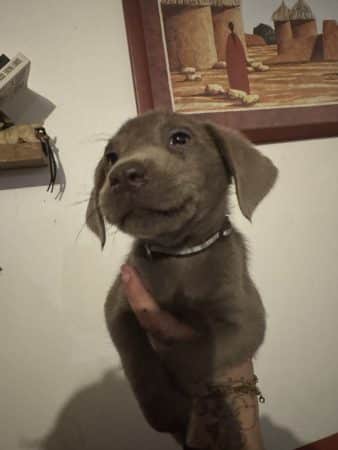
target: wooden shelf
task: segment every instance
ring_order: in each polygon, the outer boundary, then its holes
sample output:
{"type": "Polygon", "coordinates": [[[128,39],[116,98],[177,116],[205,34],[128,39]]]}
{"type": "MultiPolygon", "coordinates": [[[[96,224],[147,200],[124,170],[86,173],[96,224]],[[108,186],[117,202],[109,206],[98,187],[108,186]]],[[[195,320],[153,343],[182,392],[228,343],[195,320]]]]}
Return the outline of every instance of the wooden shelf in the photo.
{"type": "Polygon", "coordinates": [[[0,169],[3,169],[41,167],[48,165],[47,159],[43,151],[42,146],[40,142],[34,143],[5,144],[0,144],[0,169]]]}

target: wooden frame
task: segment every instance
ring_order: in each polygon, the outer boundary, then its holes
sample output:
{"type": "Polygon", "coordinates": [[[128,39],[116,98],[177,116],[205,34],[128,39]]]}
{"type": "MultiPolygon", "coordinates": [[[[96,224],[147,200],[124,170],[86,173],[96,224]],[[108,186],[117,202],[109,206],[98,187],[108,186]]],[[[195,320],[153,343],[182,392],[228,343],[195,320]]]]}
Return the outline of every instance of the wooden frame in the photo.
{"type": "MultiPolygon", "coordinates": [[[[137,107],[139,114],[154,108],[173,110],[169,84],[169,77],[167,69],[165,48],[163,43],[158,0],[123,0],[123,5],[133,76],[137,107]]],[[[255,143],[261,143],[338,136],[338,103],[321,106],[295,107],[248,110],[241,110],[221,112],[198,113],[193,115],[205,120],[210,120],[216,123],[239,129],[243,132],[255,143]]]]}
{"type": "Polygon", "coordinates": [[[328,437],[315,442],[301,447],[295,450],[336,450],[338,445],[338,433],[335,434],[328,437]]]}

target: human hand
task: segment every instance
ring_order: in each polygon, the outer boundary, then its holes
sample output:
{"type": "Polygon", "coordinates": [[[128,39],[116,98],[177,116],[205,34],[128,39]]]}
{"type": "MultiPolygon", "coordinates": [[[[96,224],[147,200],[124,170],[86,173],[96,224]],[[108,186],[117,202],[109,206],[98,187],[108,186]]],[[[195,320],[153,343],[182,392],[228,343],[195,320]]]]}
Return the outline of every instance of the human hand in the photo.
{"type": "MultiPolygon", "coordinates": [[[[137,272],[130,266],[126,264],[121,267],[121,276],[125,293],[128,301],[137,319],[142,327],[147,333],[151,344],[156,351],[164,351],[171,343],[188,341],[192,340],[199,335],[193,328],[176,318],[171,314],[161,309],[154,299],[145,288],[137,272]]],[[[261,431],[258,413],[258,401],[255,394],[250,393],[244,394],[236,394],[232,393],[230,398],[232,406],[239,421],[241,431],[244,435],[248,450],[264,450],[264,446],[261,431]]],[[[252,360],[248,360],[234,367],[228,368],[218,375],[215,380],[217,383],[226,385],[237,385],[242,383],[242,380],[252,380],[254,376],[252,360]]],[[[200,439],[200,423],[194,424],[192,420],[190,424],[190,432],[193,439],[195,435],[200,439]]]]}
{"type": "Polygon", "coordinates": [[[147,332],[150,341],[155,350],[163,350],[171,344],[175,342],[192,340],[197,336],[197,332],[188,325],[177,319],[170,313],[160,308],[154,299],[144,287],[140,278],[135,270],[130,266],[126,264],[121,267],[121,276],[125,293],[128,301],[137,319],[142,327],[147,332]]]}

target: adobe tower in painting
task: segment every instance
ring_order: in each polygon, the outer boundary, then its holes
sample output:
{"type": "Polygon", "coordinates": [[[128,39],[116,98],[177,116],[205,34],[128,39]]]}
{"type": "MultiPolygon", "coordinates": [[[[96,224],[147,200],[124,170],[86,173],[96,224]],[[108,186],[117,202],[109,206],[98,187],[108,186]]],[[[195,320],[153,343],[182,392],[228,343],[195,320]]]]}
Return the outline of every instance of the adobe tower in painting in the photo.
{"type": "Polygon", "coordinates": [[[234,25],[237,36],[240,38],[246,53],[246,46],[243,22],[240,8],[241,0],[161,0],[164,28],[166,39],[169,63],[171,71],[180,70],[184,67],[193,67],[199,70],[209,69],[213,67],[217,61],[225,61],[226,57],[226,44],[227,38],[230,33],[229,26],[231,21],[234,25]]]}
{"type": "Polygon", "coordinates": [[[229,23],[233,24],[236,35],[240,38],[246,53],[247,49],[241,10],[240,5],[241,4],[240,0],[227,0],[223,1],[219,1],[209,2],[212,4],[211,8],[214,30],[216,49],[219,62],[226,59],[226,45],[229,34],[230,34],[229,23]]]}
{"type": "Polygon", "coordinates": [[[288,8],[283,0],[281,5],[274,13],[272,17],[274,23],[276,34],[276,40],[279,53],[283,53],[286,47],[286,43],[292,39],[293,35],[290,20],[290,9],[288,8]]]}
{"type": "Polygon", "coordinates": [[[286,5],[284,1],[278,9],[272,15],[276,32],[278,55],[267,61],[269,64],[306,62],[313,61],[338,60],[338,27],[335,20],[325,20],[323,24],[323,33],[318,35],[318,28],[315,16],[309,5],[303,0],[298,0],[296,4],[290,9],[286,5]]]}
{"type": "Polygon", "coordinates": [[[290,12],[290,18],[292,30],[294,38],[303,38],[317,35],[317,25],[315,17],[309,5],[303,0],[299,0],[293,7],[290,12]]]}
{"type": "Polygon", "coordinates": [[[196,7],[196,1],[190,0],[161,0],[164,25],[170,69],[173,70],[179,70],[183,67],[193,67],[200,70],[212,67],[217,62],[217,56],[213,29],[213,25],[210,6],[205,6],[206,2],[202,1],[200,6],[196,7]]]}

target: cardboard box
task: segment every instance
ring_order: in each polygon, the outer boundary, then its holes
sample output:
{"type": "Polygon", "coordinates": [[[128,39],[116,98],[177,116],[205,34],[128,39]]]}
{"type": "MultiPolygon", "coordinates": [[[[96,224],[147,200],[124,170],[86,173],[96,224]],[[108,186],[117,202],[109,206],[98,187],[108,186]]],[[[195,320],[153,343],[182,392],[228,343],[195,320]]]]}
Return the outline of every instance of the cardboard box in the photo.
{"type": "Polygon", "coordinates": [[[28,79],[30,70],[30,60],[26,56],[19,52],[15,57],[10,60],[5,66],[0,69],[0,104],[12,96],[21,88],[27,86],[28,79]]]}

